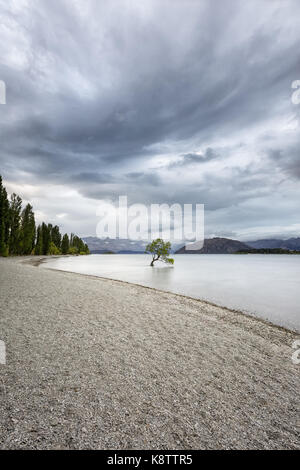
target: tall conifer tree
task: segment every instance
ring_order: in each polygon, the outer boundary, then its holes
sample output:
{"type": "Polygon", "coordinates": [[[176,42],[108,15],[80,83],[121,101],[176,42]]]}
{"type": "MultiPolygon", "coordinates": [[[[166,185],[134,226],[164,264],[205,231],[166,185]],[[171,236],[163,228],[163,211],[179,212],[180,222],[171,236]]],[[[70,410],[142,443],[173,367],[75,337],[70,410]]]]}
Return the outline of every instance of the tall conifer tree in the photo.
{"type": "Polygon", "coordinates": [[[21,238],[21,219],[22,199],[17,195],[14,192],[11,196],[10,204],[9,208],[10,222],[9,245],[9,253],[15,255],[20,254],[21,248],[20,244],[21,238]]]}
{"type": "Polygon", "coordinates": [[[61,250],[63,254],[67,254],[69,250],[70,245],[69,242],[69,238],[67,234],[64,234],[63,239],[62,238],[61,250]]]}
{"type": "Polygon", "coordinates": [[[51,224],[46,225],[43,221],[42,226],[42,254],[44,255],[48,255],[50,247],[51,239],[51,228],[52,228],[51,224]]]}
{"type": "Polygon", "coordinates": [[[32,253],[39,255],[58,254],[63,253],[80,254],[89,253],[88,246],[77,236],[72,233],[69,240],[68,233],[62,238],[58,225],[47,224],[43,222],[36,231],[35,218],[32,206],[28,203],[22,212],[22,198],[13,193],[10,198],[9,202],[6,190],[3,185],[1,174],[0,176],[0,256],[15,255],[28,255],[32,253]]]}
{"type": "Polygon", "coordinates": [[[34,251],[35,255],[42,255],[43,253],[43,247],[42,230],[41,225],[39,225],[37,229],[37,233],[36,244],[34,251]]]}
{"type": "Polygon", "coordinates": [[[7,197],[7,193],[2,183],[2,178],[0,175],[0,256],[8,256],[8,244],[9,224],[9,206],[7,197]]]}
{"type": "Polygon", "coordinates": [[[34,247],[35,239],[35,220],[32,206],[28,203],[22,213],[21,236],[21,254],[27,255],[31,253],[34,247]]]}

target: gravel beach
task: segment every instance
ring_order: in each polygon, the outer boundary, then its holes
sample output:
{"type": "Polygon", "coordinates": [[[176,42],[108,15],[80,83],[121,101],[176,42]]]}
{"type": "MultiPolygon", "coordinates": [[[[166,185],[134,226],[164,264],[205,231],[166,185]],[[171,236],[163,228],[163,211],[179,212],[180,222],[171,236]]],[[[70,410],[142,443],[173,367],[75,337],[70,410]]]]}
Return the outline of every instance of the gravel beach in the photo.
{"type": "Polygon", "coordinates": [[[5,341],[7,353],[6,365],[0,364],[0,449],[296,449],[300,448],[299,413],[300,366],[292,363],[292,344],[300,335],[251,317],[203,302],[122,282],[41,268],[18,258],[0,259],[0,340],[5,341]]]}

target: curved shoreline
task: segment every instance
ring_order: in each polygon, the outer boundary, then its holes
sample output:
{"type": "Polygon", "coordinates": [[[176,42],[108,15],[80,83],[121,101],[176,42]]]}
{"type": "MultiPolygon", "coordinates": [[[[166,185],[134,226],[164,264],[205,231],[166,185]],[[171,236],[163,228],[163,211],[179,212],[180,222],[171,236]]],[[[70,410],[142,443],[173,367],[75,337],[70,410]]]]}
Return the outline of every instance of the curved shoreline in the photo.
{"type": "Polygon", "coordinates": [[[6,343],[7,357],[6,365],[0,365],[0,448],[5,449],[292,449],[300,449],[298,426],[299,392],[299,366],[292,362],[293,342],[299,335],[251,316],[180,295],[120,281],[47,268],[35,269],[38,259],[28,265],[28,259],[0,259],[0,339],[6,343]]]}
{"type": "MultiPolygon", "coordinates": [[[[300,334],[299,330],[295,328],[290,328],[274,323],[268,320],[255,315],[257,314],[241,310],[232,308],[203,299],[182,294],[167,290],[160,289],[152,287],[137,283],[122,280],[109,277],[92,275],[92,274],[77,273],[77,272],[65,270],[54,268],[45,268],[43,269],[49,269],[53,271],[66,272],[72,274],[76,274],[81,276],[85,276],[98,279],[107,280],[118,282],[124,284],[132,285],[162,293],[166,293],[202,303],[209,305],[213,307],[221,308],[229,312],[255,319],[267,325],[289,332],[296,334],[300,334]]],[[[53,259],[53,255],[52,257],[44,257],[37,260],[33,258],[23,261],[28,264],[32,265],[36,267],[40,266],[41,264],[45,264],[53,259]]],[[[63,256],[59,255],[54,258],[70,257],[72,255],[67,255],[63,256]]]]}

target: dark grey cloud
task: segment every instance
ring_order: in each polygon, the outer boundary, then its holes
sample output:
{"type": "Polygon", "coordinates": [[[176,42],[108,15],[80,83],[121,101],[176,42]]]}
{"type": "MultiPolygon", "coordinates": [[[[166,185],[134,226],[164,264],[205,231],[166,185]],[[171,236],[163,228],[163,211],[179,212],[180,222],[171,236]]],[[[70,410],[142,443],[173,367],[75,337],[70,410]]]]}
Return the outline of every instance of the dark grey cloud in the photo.
{"type": "Polygon", "coordinates": [[[283,175],[286,175],[291,178],[300,179],[300,135],[296,143],[292,146],[287,144],[286,148],[271,149],[268,154],[270,158],[271,162],[274,166],[279,168],[283,171],[283,175]]]}
{"type": "Polygon", "coordinates": [[[188,165],[201,163],[205,163],[218,158],[218,154],[214,152],[214,150],[210,148],[207,148],[205,152],[203,154],[193,153],[188,153],[183,155],[180,160],[173,162],[172,162],[168,165],[168,169],[169,168],[183,167],[188,165]]]}
{"type": "Polygon", "coordinates": [[[98,173],[86,172],[81,172],[83,173],[78,173],[73,176],[70,177],[70,182],[79,182],[88,184],[92,183],[103,184],[113,183],[116,179],[111,174],[96,172],[98,173]]]}
{"type": "MultiPolygon", "coordinates": [[[[287,132],[281,122],[300,112],[291,102],[291,82],[300,78],[298,46],[300,38],[300,5],[298,0],[241,2],[237,0],[168,1],[164,0],[98,2],[94,0],[72,2],[65,0],[53,2],[28,0],[28,5],[4,4],[0,6],[4,27],[0,32],[0,76],[7,84],[7,105],[0,107],[0,167],[5,179],[20,186],[63,185],[77,191],[83,199],[94,200],[108,198],[115,200],[119,194],[127,194],[131,202],[200,202],[206,204],[209,216],[218,225],[211,213],[226,210],[229,226],[223,229],[234,234],[244,219],[253,226],[273,191],[288,191],[294,197],[294,181],[300,178],[298,141],[295,135],[300,129],[287,132]],[[255,218],[240,213],[242,204],[257,204],[255,218]]],[[[294,224],[294,217],[291,211],[287,224],[294,224]]],[[[42,199],[37,202],[49,210],[48,205],[42,199]]]]}
{"type": "Polygon", "coordinates": [[[162,184],[162,182],[158,174],[153,172],[147,172],[149,173],[141,172],[131,172],[126,174],[126,176],[130,181],[131,183],[144,184],[157,187],[158,186],[162,184]]]}

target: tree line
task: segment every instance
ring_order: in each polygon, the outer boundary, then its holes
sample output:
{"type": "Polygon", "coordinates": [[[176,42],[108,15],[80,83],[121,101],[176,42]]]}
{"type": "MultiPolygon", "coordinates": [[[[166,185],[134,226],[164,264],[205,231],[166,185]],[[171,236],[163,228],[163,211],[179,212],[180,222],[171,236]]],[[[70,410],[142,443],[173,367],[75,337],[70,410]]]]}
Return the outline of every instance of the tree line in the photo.
{"type": "Polygon", "coordinates": [[[23,209],[21,197],[13,193],[9,199],[0,174],[0,256],[17,255],[47,255],[70,254],[89,254],[89,247],[83,242],[81,238],[73,234],[69,237],[67,233],[62,236],[59,227],[55,225],[43,223],[36,227],[35,218],[33,207],[28,203],[23,209]]]}
{"type": "Polygon", "coordinates": [[[250,249],[240,250],[234,254],[300,254],[300,250],[294,250],[279,248],[262,248],[256,249],[248,248],[250,249]]]}

